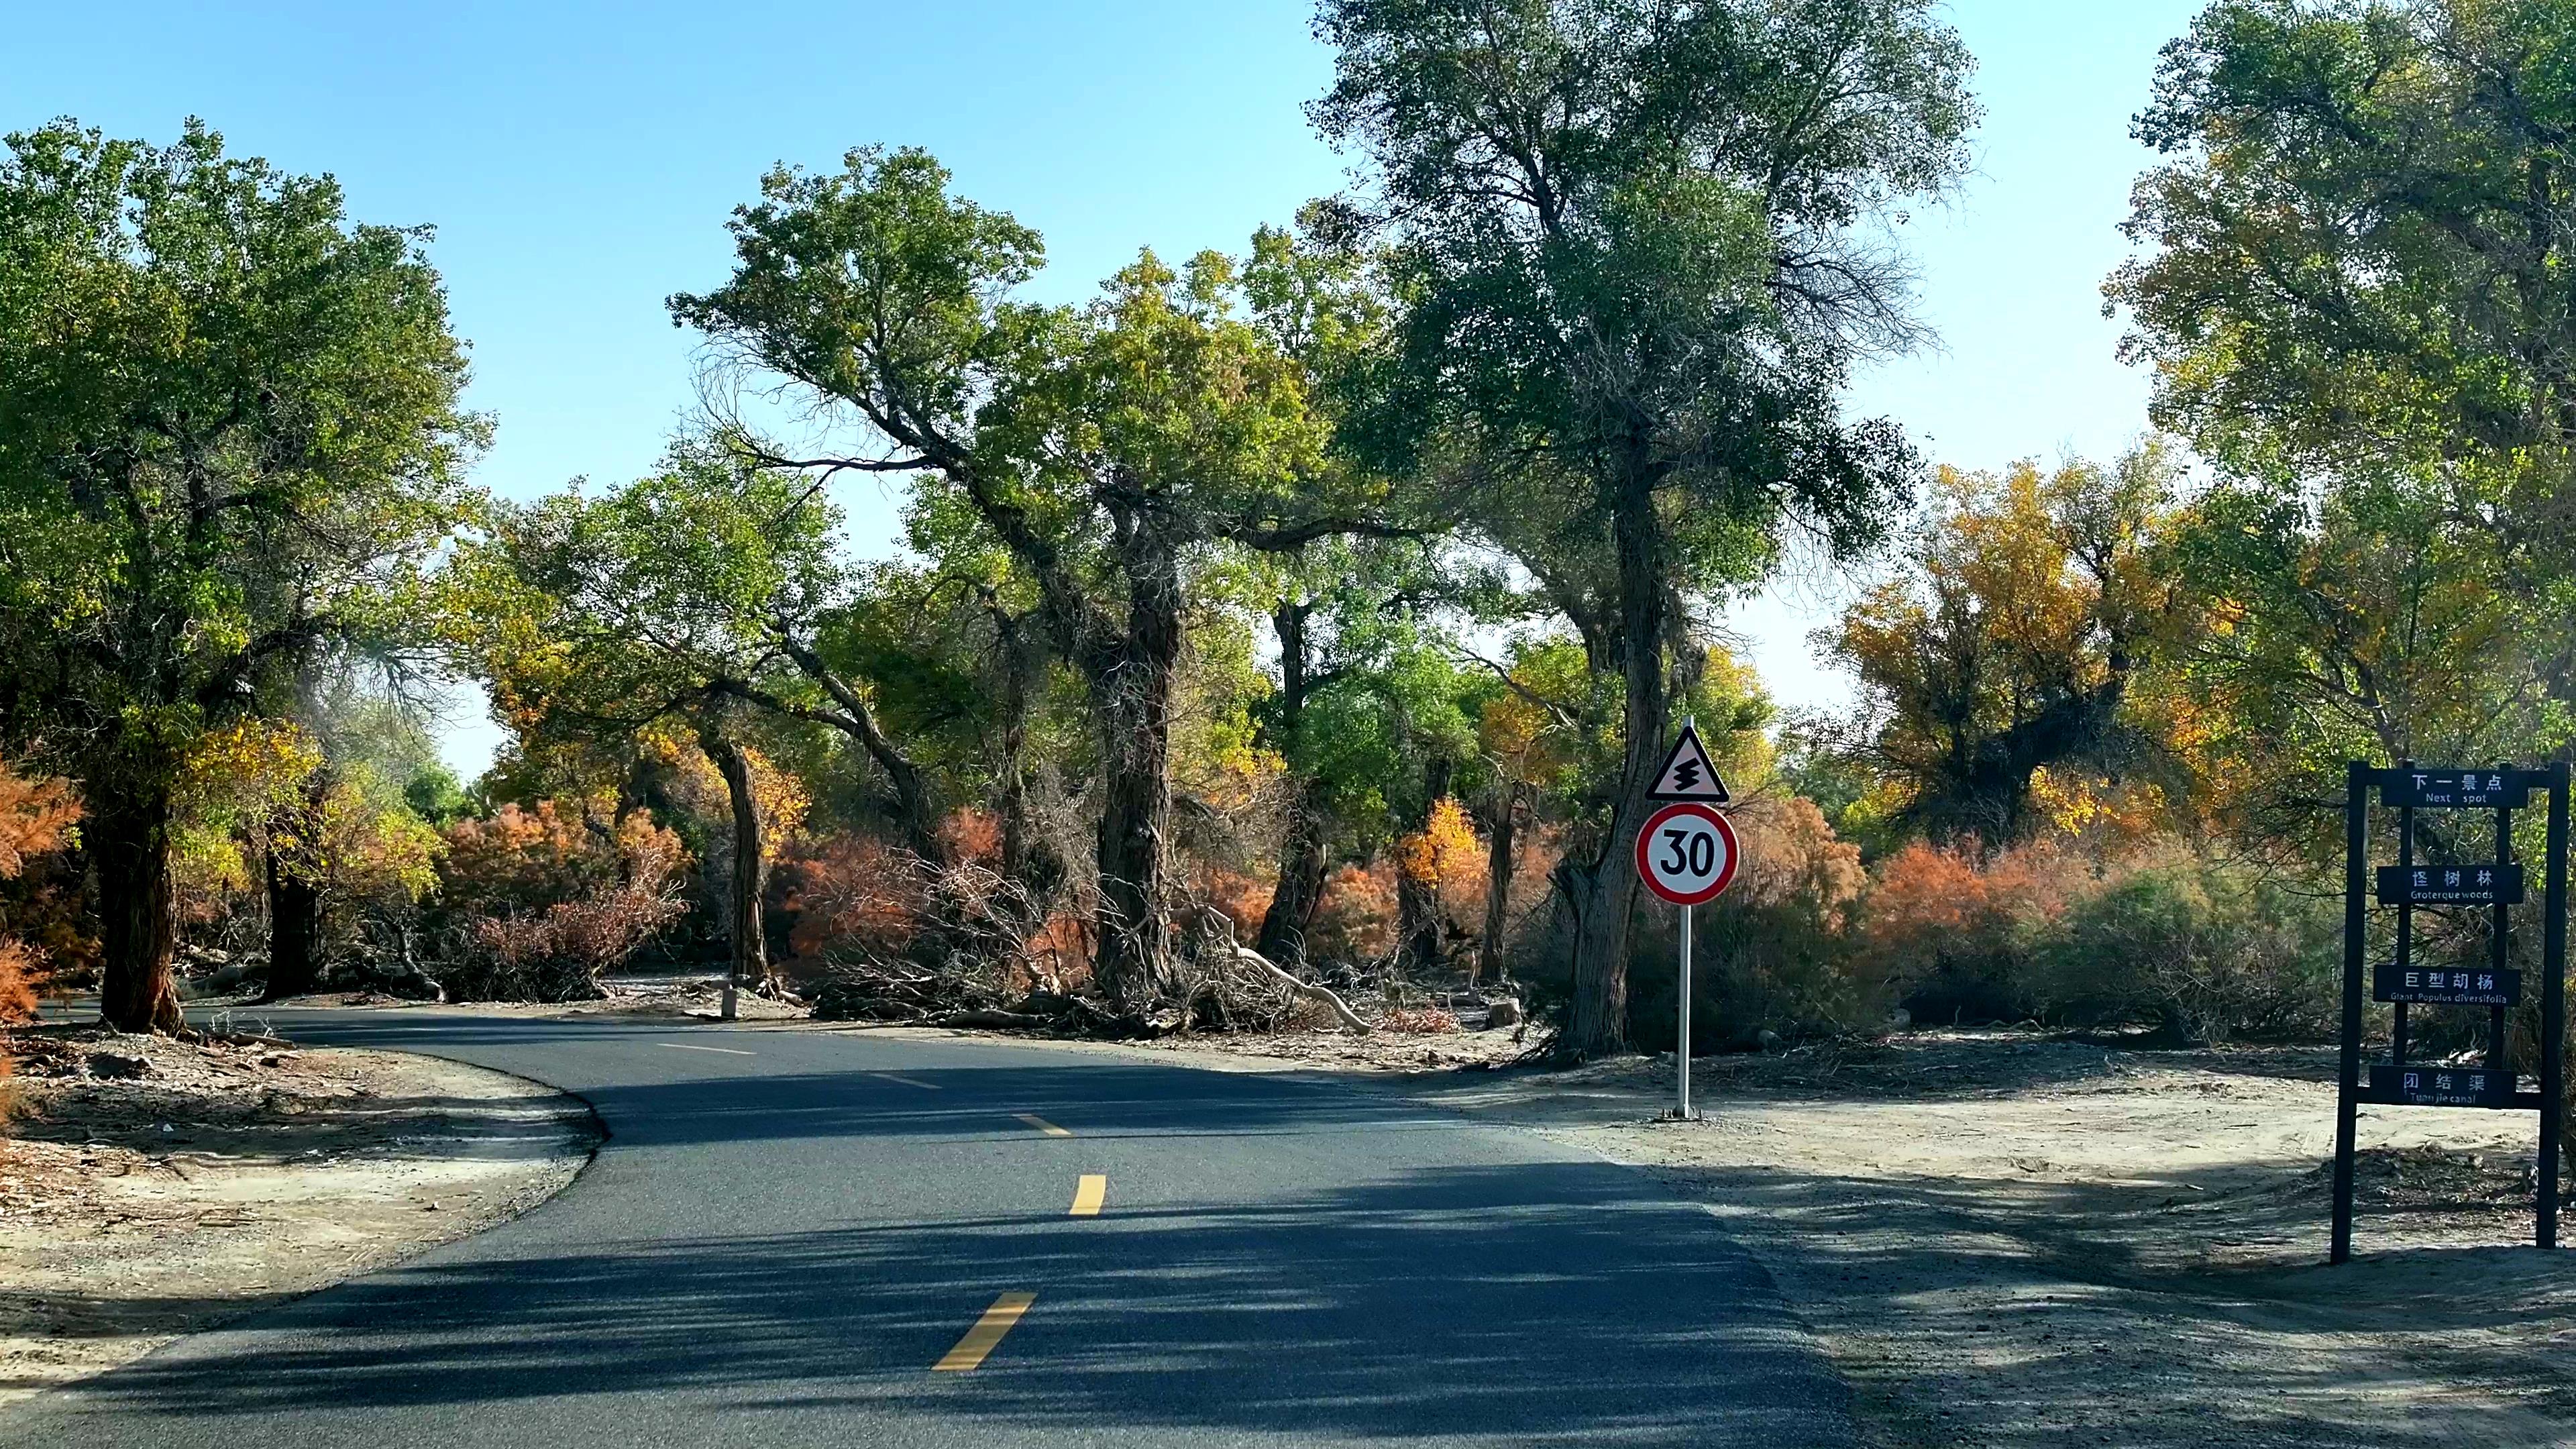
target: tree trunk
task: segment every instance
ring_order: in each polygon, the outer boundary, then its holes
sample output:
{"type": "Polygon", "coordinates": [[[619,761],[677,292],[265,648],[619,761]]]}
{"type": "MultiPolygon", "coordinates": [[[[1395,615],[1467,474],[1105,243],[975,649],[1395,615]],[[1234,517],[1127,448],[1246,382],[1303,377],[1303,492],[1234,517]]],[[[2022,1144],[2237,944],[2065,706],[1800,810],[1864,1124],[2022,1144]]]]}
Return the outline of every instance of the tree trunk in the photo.
{"type": "Polygon", "coordinates": [[[1665,619],[1660,520],[1655,516],[1652,477],[1634,449],[1623,461],[1614,517],[1620,592],[1620,657],[1625,683],[1624,762],[1605,842],[1587,869],[1572,873],[1568,901],[1575,913],[1572,1019],[1563,1048],[1586,1059],[1614,1054],[1626,1048],[1627,952],[1639,885],[1631,862],[1645,815],[1645,796],[1661,756],[1667,711],[1663,652],[1665,619]]]}
{"type": "Polygon", "coordinates": [[[1303,964],[1306,941],[1320,906],[1329,865],[1325,800],[1332,786],[1318,777],[1302,781],[1292,802],[1286,837],[1283,841],[1278,880],[1258,933],[1256,948],[1268,960],[1292,966],[1303,964]]]}
{"type": "Polygon", "coordinates": [[[1171,699],[1183,641],[1181,586],[1174,554],[1149,542],[1129,562],[1130,606],[1125,637],[1092,664],[1094,704],[1102,729],[1104,806],[1097,847],[1100,899],[1096,975],[1102,991],[1121,1009],[1139,1007],[1173,984],[1167,901],[1167,844],[1171,797],[1169,758],[1171,699]]]}
{"type": "Polygon", "coordinates": [[[1050,902],[1067,875],[1065,863],[1051,842],[1035,834],[1026,768],[1027,727],[1048,665],[1042,642],[1026,620],[995,609],[1000,658],[1001,749],[996,794],[1001,827],[1001,872],[1005,879],[1027,891],[1036,905],[1050,902]]]}
{"type": "Polygon", "coordinates": [[[322,973],[324,895],[317,872],[322,801],[329,787],[325,772],[315,772],[286,822],[292,841],[281,849],[273,830],[266,870],[270,926],[270,967],[262,1001],[274,1001],[318,990],[322,973]]]}
{"type": "MultiPolygon", "coordinates": [[[[1320,904],[1328,864],[1327,811],[1330,783],[1309,774],[1301,779],[1292,798],[1274,892],[1258,931],[1256,949],[1266,960],[1291,966],[1302,964],[1306,939],[1320,904]]],[[[1282,681],[1278,746],[1284,757],[1298,758],[1303,709],[1312,687],[1305,628],[1313,605],[1285,598],[1274,608],[1273,623],[1280,644],[1282,681]]]]}
{"type": "Polygon", "coordinates": [[[1498,983],[1509,978],[1502,958],[1515,856],[1517,815],[1528,786],[1516,781],[1499,782],[1499,806],[1490,824],[1487,905],[1479,949],[1470,978],[1470,984],[1489,976],[1498,983]]]}
{"type": "Polygon", "coordinates": [[[183,1024],[171,974],[176,942],[176,905],[171,863],[172,804],[166,789],[121,796],[92,787],[85,838],[97,871],[103,964],[102,1019],[119,1030],[174,1032],[183,1024]]]}
{"type": "Polygon", "coordinates": [[[757,987],[770,981],[763,911],[767,870],[763,833],[748,757],[739,745],[716,734],[702,735],[702,746],[717,766],[727,785],[733,819],[733,851],[730,876],[730,938],[733,980],[744,987],[757,987]]]}
{"type": "MultiPolygon", "coordinates": [[[[1398,924],[1399,968],[1409,975],[1434,969],[1441,961],[1441,923],[1438,905],[1439,882],[1436,875],[1421,876],[1400,867],[1397,873],[1399,920],[1398,924]]],[[[1453,765],[1446,757],[1435,757],[1426,762],[1420,810],[1409,824],[1416,834],[1427,830],[1436,805],[1448,795],[1453,765]]]]}
{"type": "Polygon", "coordinates": [[[270,966],[262,1001],[275,1001],[317,990],[321,979],[322,891],[307,872],[290,863],[282,864],[276,851],[270,852],[267,876],[270,912],[270,966]]]}

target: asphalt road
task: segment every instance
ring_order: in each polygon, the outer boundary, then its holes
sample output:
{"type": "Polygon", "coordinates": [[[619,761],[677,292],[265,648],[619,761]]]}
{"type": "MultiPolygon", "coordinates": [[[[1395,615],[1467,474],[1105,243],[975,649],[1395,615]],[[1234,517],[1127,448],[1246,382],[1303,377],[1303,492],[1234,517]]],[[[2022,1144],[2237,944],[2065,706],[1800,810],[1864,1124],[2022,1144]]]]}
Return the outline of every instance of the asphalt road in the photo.
{"type": "Polygon", "coordinates": [[[298,1040],[427,1052],[526,1075],[584,1096],[611,1139],[572,1187],[519,1221],[175,1345],[121,1370],[0,1415],[0,1445],[53,1449],[278,1446],[575,1446],[1462,1445],[1848,1446],[1846,1390],[1791,1323],[1769,1279],[1705,1212],[1665,1197],[1649,1177],[1519,1134],[1326,1084],[1015,1045],[871,1035],[513,1020],[408,1010],[276,1016],[298,1040]]]}

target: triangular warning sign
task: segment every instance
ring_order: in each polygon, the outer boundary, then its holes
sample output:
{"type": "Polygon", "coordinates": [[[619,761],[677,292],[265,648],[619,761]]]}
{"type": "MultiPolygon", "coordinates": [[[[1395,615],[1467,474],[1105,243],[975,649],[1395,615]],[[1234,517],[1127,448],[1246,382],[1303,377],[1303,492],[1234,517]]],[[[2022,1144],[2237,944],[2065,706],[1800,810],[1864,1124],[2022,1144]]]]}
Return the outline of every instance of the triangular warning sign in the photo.
{"type": "Polygon", "coordinates": [[[1661,801],[1697,801],[1718,804],[1730,803],[1731,795],[1700,740],[1694,726],[1686,724],[1679,738],[1659,769],[1648,795],[1650,799],[1661,801]]]}

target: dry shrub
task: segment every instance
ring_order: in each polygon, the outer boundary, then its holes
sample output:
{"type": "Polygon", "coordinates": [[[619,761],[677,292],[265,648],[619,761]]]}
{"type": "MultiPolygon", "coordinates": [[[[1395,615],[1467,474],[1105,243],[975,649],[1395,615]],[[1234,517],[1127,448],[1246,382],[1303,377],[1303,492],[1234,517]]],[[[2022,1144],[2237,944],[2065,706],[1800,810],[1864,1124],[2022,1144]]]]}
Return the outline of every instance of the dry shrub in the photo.
{"type": "MultiPolygon", "coordinates": [[[[0,881],[15,882],[26,873],[31,860],[59,851],[83,810],[69,782],[58,778],[29,778],[16,773],[0,760],[0,881]]],[[[58,934],[69,916],[56,892],[43,890],[28,893],[15,917],[37,917],[36,921],[0,919],[0,985],[0,1022],[27,1021],[36,1013],[38,987],[50,962],[45,937],[58,934]],[[28,925],[38,926],[33,942],[26,938],[28,925]]]]}
{"type": "Polygon", "coordinates": [[[1001,820],[995,812],[977,807],[967,807],[954,810],[940,822],[935,835],[950,860],[991,867],[1001,862],[1004,836],[1001,820]]]}
{"type": "Polygon", "coordinates": [[[1383,960],[1394,952],[1398,930],[1399,896],[1395,865],[1381,859],[1365,866],[1347,865],[1330,872],[1305,943],[1308,959],[1360,962],[1383,960]]]}
{"type": "Polygon", "coordinates": [[[794,917],[788,939],[790,956],[802,975],[818,971],[835,956],[853,953],[883,957],[904,956],[920,930],[929,895],[919,861],[908,852],[880,840],[853,834],[838,834],[800,841],[778,868],[786,906],[794,917]]]}
{"type": "Polygon", "coordinates": [[[803,840],[780,867],[784,904],[793,917],[788,933],[792,975],[814,984],[818,1013],[841,1019],[908,1020],[1012,1005],[1032,992],[1062,997],[1088,983],[1093,943],[1075,890],[1034,890],[999,873],[999,825],[987,811],[953,813],[941,828],[943,843],[953,854],[945,866],[924,860],[903,847],[863,835],[837,834],[803,840]]]}
{"type": "Polygon", "coordinates": [[[2034,982],[2034,954],[2046,929],[2062,915],[2071,901],[2098,881],[2098,865],[2064,844],[2046,838],[1981,857],[1974,845],[1941,848],[1917,841],[1882,861],[1867,902],[1858,966],[1922,1020],[2013,1021],[2037,1017],[2045,1006],[2034,982]]]}
{"type": "Polygon", "coordinates": [[[442,870],[448,961],[435,973],[452,998],[555,1001],[598,996],[598,975],[628,960],[687,912],[679,893],[687,856],[678,836],[639,811],[613,823],[589,817],[579,806],[548,801],[531,811],[507,805],[491,819],[460,822],[447,832],[449,848],[442,870]]]}
{"type": "Polygon", "coordinates": [[[1086,990],[1090,983],[1097,941],[1088,920],[1071,912],[1057,912],[1027,938],[1023,948],[1039,987],[1062,995],[1086,990]]]}
{"type": "Polygon", "coordinates": [[[1401,1034],[1448,1034],[1460,1030],[1459,1018],[1445,1008],[1435,1006],[1390,1008],[1380,1016],[1377,1023],[1380,1029],[1401,1034]]]}

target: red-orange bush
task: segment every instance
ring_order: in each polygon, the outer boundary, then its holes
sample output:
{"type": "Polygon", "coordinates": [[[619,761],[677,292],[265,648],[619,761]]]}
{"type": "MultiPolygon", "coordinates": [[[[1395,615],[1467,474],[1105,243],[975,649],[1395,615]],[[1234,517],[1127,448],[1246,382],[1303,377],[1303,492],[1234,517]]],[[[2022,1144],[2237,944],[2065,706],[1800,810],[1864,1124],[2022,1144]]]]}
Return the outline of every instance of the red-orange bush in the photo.
{"type": "MultiPolygon", "coordinates": [[[[81,805],[68,782],[60,779],[31,779],[17,774],[0,760],[0,881],[14,881],[24,874],[30,859],[59,850],[81,814],[81,805]]],[[[0,934],[0,1022],[32,1019],[36,1007],[37,990],[48,963],[48,952],[13,933],[0,934]]],[[[21,924],[0,919],[0,932],[21,924]]]]}
{"type": "Polygon", "coordinates": [[[599,974],[629,959],[687,911],[679,893],[686,853],[678,836],[638,810],[619,822],[594,818],[575,803],[547,802],[530,811],[508,805],[490,819],[462,821],[448,830],[439,913],[448,924],[447,963],[434,973],[451,996],[461,999],[563,1000],[597,996],[599,974]]]}
{"type": "Polygon", "coordinates": [[[896,846],[862,835],[836,834],[800,841],[777,869],[786,905],[793,918],[788,944],[791,957],[807,973],[821,969],[835,951],[852,950],[882,956],[900,956],[912,943],[929,900],[918,859],[896,846]]]}
{"type": "Polygon", "coordinates": [[[1400,905],[1395,865],[1381,859],[1366,866],[1346,865],[1330,873],[1305,943],[1308,959],[1371,961],[1385,958],[1395,949],[1400,905]]]}
{"type": "Polygon", "coordinates": [[[1192,889],[1196,898],[1231,922],[1239,943],[1248,944],[1257,936],[1275,891],[1275,876],[1247,874],[1218,865],[1202,864],[1192,871],[1192,889]]]}
{"type": "Polygon", "coordinates": [[[1881,862],[1867,902],[1859,945],[1861,966],[1927,1019],[2015,1020],[2034,1014],[2041,1005],[2032,995],[2032,956],[2042,934],[2096,878],[2095,864],[2063,845],[2045,838],[1980,859],[1971,847],[1938,848],[1917,841],[1881,862]]]}

